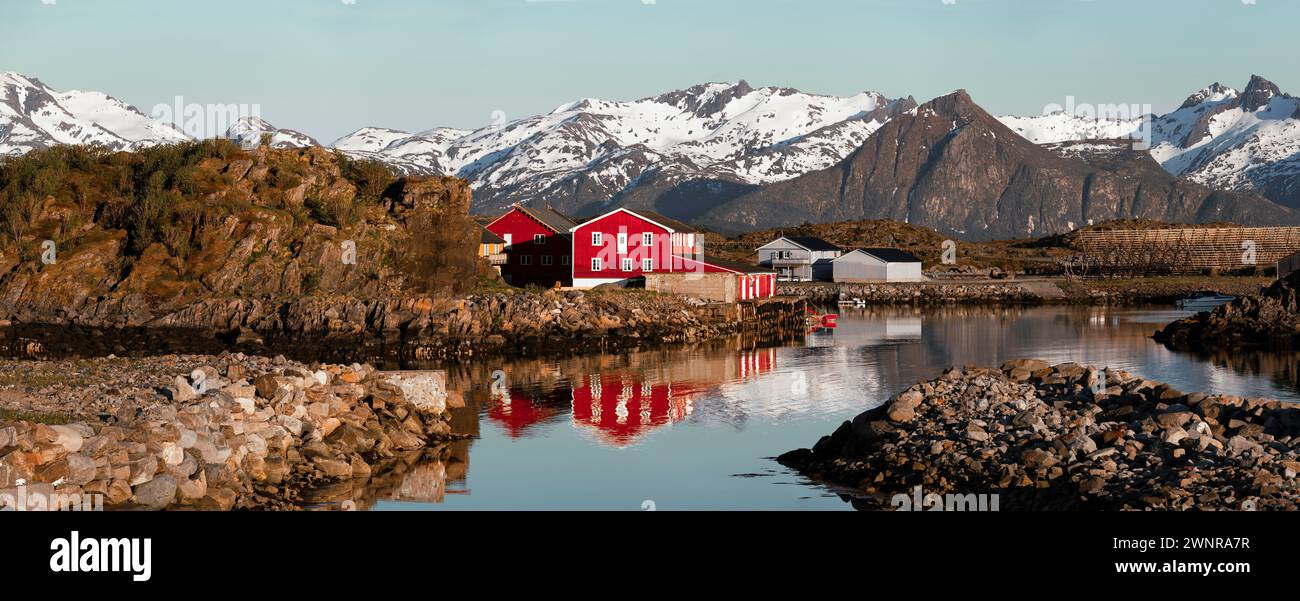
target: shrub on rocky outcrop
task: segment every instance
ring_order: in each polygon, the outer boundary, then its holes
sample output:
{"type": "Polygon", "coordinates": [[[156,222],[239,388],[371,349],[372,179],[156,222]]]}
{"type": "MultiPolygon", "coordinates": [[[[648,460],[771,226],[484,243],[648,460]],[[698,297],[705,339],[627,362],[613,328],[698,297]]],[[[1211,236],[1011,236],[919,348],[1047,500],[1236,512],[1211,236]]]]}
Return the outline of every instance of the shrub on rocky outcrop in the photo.
{"type": "Polygon", "coordinates": [[[476,256],[478,228],[468,216],[470,192],[467,182],[456,178],[397,178],[383,166],[353,160],[320,148],[245,151],[226,141],[206,141],[151,148],[133,153],[114,153],[94,147],[58,147],[0,161],[0,298],[0,315],[29,321],[76,314],[89,302],[175,310],[205,299],[235,297],[288,300],[307,295],[347,295],[354,298],[379,298],[407,293],[458,293],[470,289],[489,268],[476,256]],[[40,261],[45,240],[56,242],[57,261],[40,261]]]}

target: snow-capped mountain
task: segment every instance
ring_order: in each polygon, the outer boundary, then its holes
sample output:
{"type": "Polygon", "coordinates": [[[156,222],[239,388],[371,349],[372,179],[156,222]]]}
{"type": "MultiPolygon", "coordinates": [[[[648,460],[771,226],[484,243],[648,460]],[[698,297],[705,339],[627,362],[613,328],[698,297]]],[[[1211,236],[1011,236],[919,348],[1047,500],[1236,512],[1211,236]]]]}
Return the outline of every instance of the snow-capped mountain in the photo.
{"type": "Polygon", "coordinates": [[[1023,137],[1037,144],[1053,144],[1083,140],[1099,140],[1128,138],[1139,132],[1143,122],[1143,118],[1123,119],[1089,118],[1058,111],[1047,115],[1027,117],[1011,116],[1003,116],[998,118],[1002,123],[1023,137]]]}
{"type": "Polygon", "coordinates": [[[631,102],[584,99],[561,106],[547,114],[506,122],[471,131],[443,128],[413,134],[382,128],[363,128],[336,141],[332,146],[355,156],[378,160],[407,173],[454,174],[469,179],[475,189],[475,209],[482,211],[498,210],[515,202],[545,203],[576,212],[624,195],[652,175],[681,182],[711,177],[750,186],[785,179],[834,164],[853,150],[892,115],[916,105],[911,99],[892,100],[870,91],[846,98],[808,94],[785,88],[753,88],[743,81],[735,84],[711,83],[631,102]]]}
{"type": "Polygon", "coordinates": [[[258,117],[245,116],[240,118],[226,130],[224,137],[233,141],[245,148],[255,148],[261,145],[263,136],[270,135],[270,146],[274,148],[291,148],[298,147],[319,146],[318,142],[311,137],[296,131],[276,128],[266,121],[258,117]]]}
{"type": "MultiPolygon", "coordinates": [[[[1237,191],[1255,191],[1289,207],[1300,207],[1300,100],[1283,92],[1273,83],[1256,74],[1242,92],[1217,82],[1191,95],[1176,111],[1152,119],[1150,126],[1151,155],[1168,171],[1214,189],[1237,191]]],[[[1000,121],[1029,140],[1042,144],[1134,137],[1143,125],[1142,120],[1094,120],[1057,112],[1050,115],[1031,117],[1000,117],[1000,121]]],[[[1068,148],[1078,150],[1078,146],[1060,146],[1058,150],[1068,148]]]]}
{"type": "MultiPolygon", "coordinates": [[[[337,140],[330,146],[351,156],[379,161],[404,174],[461,176],[472,182],[475,212],[492,214],[515,202],[549,205],[582,216],[617,206],[643,207],[686,220],[758,188],[835,166],[862,147],[885,124],[917,108],[913,98],[892,99],[871,91],[844,98],[810,94],[787,88],[753,88],[743,81],[734,84],[710,83],[626,103],[586,98],[563,105],[546,114],[496,123],[476,130],[436,128],[414,133],[377,127],[362,128],[337,140]]],[[[1243,92],[1216,83],[1190,96],[1177,111],[1151,120],[1152,157],[1170,172],[1215,189],[1256,192],[1289,206],[1300,207],[1300,102],[1261,77],[1254,77],[1243,92]]],[[[183,131],[100,92],[57,92],[34,78],[8,72],[0,75],[0,156],[20,154],[57,144],[99,144],[124,151],[190,139],[183,131]]],[[[1061,155],[1110,153],[1108,144],[1095,147],[1080,142],[1134,137],[1146,120],[1089,119],[1059,112],[1042,116],[997,118],[1014,132],[1061,155]]],[[[320,144],[302,132],[278,128],[257,117],[244,117],[224,134],[247,148],[257,146],[267,133],[277,148],[320,144]]]]}
{"type": "Polygon", "coordinates": [[[1300,100],[1282,92],[1274,83],[1255,75],[1241,93],[1218,83],[1190,97],[1180,109],[1156,120],[1153,125],[1154,139],[1153,156],[1169,171],[1215,189],[1257,191],[1287,206],[1300,207],[1300,100]]]}
{"type": "Polygon", "coordinates": [[[116,99],[99,92],[55,91],[37,79],[14,73],[0,73],[0,155],[20,155],[33,150],[61,144],[99,144],[115,150],[130,150],[146,146],[187,140],[188,136],[173,126],[163,123],[116,99]]]}

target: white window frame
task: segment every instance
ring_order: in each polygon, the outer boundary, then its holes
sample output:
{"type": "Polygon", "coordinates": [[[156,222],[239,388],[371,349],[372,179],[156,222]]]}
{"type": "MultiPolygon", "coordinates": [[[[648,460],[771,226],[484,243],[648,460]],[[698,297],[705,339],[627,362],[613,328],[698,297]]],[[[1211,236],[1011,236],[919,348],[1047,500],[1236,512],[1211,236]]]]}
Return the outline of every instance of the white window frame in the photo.
{"type": "Polygon", "coordinates": [[[571,261],[571,257],[568,255],[562,255],[561,258],[561,265],[567,266],[570,265],[571,261]]]}
{"type": "Polygon", "coordinates": [[[621,232],[617,234],[616,242],[617,240],[617,251],[620,253],[626,253],[628,248],[628,234],[625,232],[621,232]]]}
{"type": "Polygon", "coordinates": [[[642,272],[654,272],[654,259],[648,258],[644,258],[642,261],[642,272]]]}
{"type": "Polygon", "coordinates": [[[633,271],[634,265],[633,259],[624,257],[622,260],[622,271],[627,272],[633,271]]]}
{"type": "Polygon", "coordinates": [[[603,232],[596,231],[592,233],[591,238],[593,246],[603,246],[603,232]]]}
{"type": "Polygon", "coordinates": [[[592,258],[591,261],[591,271],[595,272],[599,272],[603,271],[603,260],[600,258],[592,258]]]}
{"type": "Polygon", "coordinates": [[[539,261],[541,266],[549,266],[553,265],[553,255],[541,255],[539,261]]]}
{"type": "Polygon", "coordinates": [[[543,234],[535,234],[533,240],[535,245],[544,245],[546,241],[546,236],[543,234]]]}
{"type": "Polygon", "coordinates": [[[532,255],[519,255],[519,265],[524,266],[531,266],[533,263],[532,259],[533,259],[532,255]]]}
{"type": "Polygon", "coordinates": [[[642,244],[645,246],[654,246],[654,233],[647,232],[642,234],[642,244]]]}

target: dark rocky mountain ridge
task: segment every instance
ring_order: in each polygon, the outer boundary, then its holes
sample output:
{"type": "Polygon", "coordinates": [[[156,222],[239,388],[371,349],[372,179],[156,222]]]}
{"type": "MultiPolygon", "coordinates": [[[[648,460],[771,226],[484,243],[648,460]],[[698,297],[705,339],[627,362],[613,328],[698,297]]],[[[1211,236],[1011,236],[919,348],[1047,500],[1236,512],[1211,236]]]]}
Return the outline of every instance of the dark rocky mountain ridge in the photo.
{"type": "Polygon", "coordinates": [[[1084,142],[1054,149],[1036,145],[1020,136],[978,106],[965,91],[958,90],[888,122],[851,155],[833,167],[745,192],[705,213],[699,223],[725,233],[789,225],[792,220],[820,222],[860,219],[891,219],[931,227],[945,234],[974,239],[1031,237],[1065,232],[1092,223],[1117,219],[1150,219],[1176,223],[1231,222],[1264,225],[1296,224],[1300,220],[1294,212],[1259,195],[1215,191],[1169,174],[1145,152],[1133,151],[1114,142],[1086,144],[1103,147],[1101,153],[1068,152],[1084,142]]]}

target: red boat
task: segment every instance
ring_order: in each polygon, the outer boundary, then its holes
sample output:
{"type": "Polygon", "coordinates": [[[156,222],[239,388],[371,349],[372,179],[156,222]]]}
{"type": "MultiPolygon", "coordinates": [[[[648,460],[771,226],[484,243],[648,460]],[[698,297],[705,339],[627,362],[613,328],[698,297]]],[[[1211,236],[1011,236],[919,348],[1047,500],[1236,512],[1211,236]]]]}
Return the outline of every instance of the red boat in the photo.
{"type": "Polygon", "coordinates": [[[838,314],[822,314],[810,307],[807,310],[807,315],[806,319],[811,332],[823,329],[835,329],[837,326],[838,314]]]}

